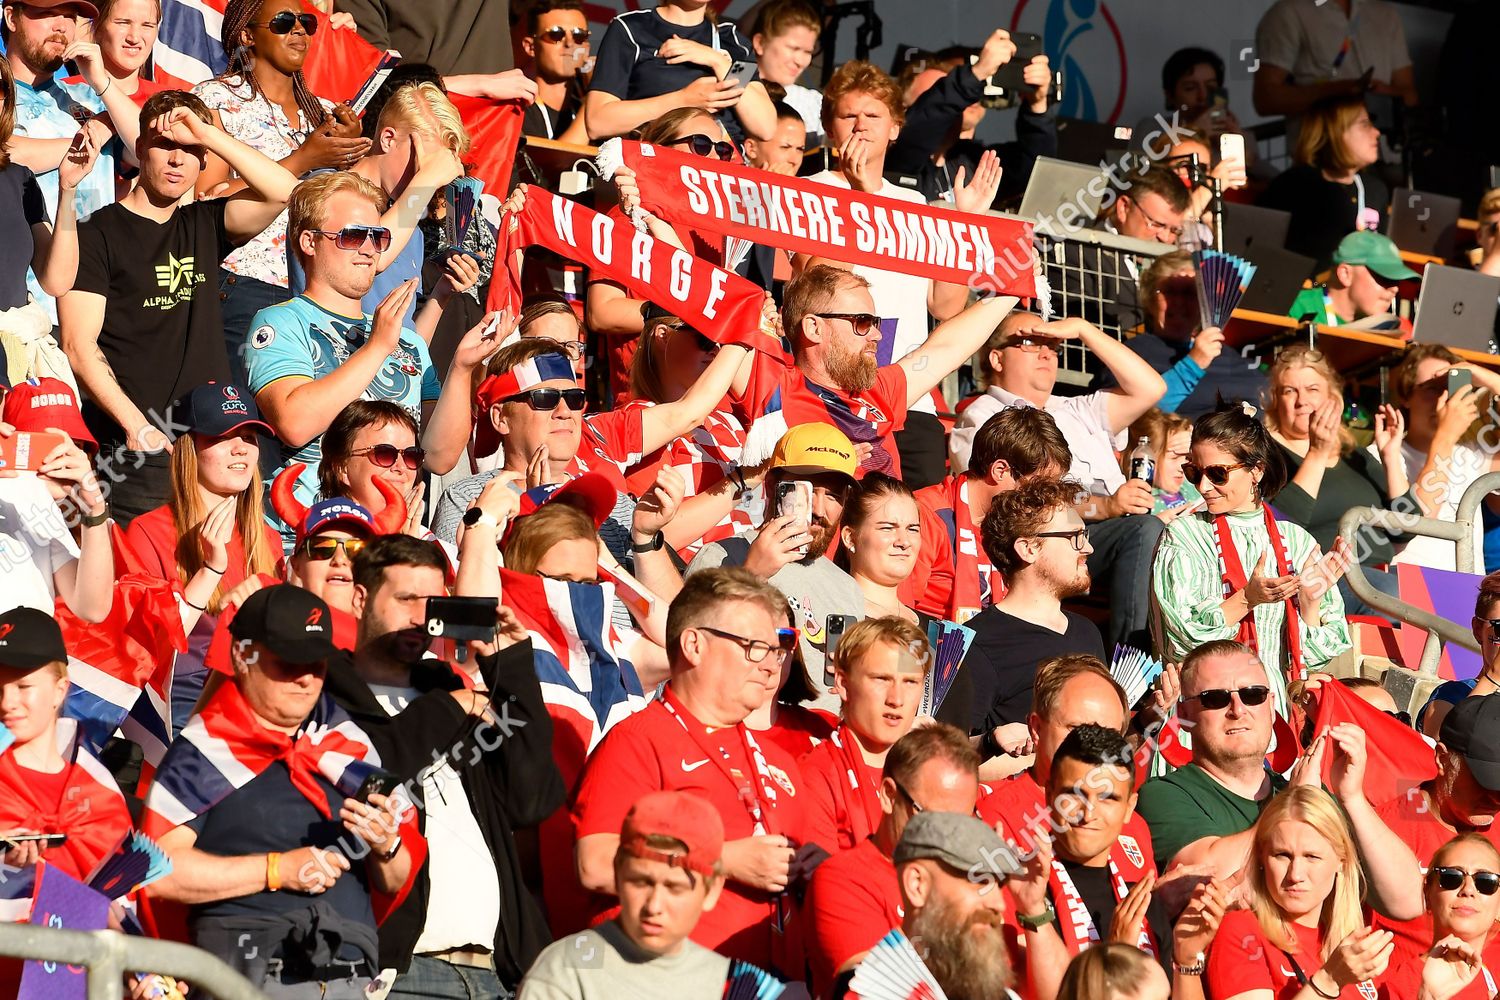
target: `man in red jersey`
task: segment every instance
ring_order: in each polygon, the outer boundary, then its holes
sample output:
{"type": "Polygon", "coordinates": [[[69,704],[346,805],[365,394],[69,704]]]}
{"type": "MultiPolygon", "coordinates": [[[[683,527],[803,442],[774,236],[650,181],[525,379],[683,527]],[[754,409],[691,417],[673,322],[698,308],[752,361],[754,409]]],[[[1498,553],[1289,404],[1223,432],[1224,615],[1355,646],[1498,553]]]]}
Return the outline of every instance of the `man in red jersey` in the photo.
{"type": "Polygon", "coordinates": [[[878,794],[884,762],[891,747],[911,730],[921,701],[925,677],[932,667],[933,655],[923,631],[904,619],[888,617],[859,621],[843,635],[833,655],[836,692],[843,700],[842,722],[832,736],[799,759],[805,786],[806,837],[833,854],[867,841],[883,817],[878,794]]]}
{"type": "Polygon", "coordinates": [[[961,624],[1005,595],[1005,583],[981,546],[979,529],[994,497],[1031,478],[1061,479],[1071,465],[1071,453],[1051,414],[1038,408],[1009,408],[994,415],[975,435],[967,470],[916,492],[921,515],[922,544],[913,573],[899,591],[905,603],[924,613],[961,624]]]}
{"type": "Polygon", "coordinates": [[[742,724],[766,696],[766,675],[791,653],[793,638],[789,635],[784,646],[778,632],[788,614],[785,598],[773,587],[741,569],[720,568],[691,574],[669,609],[666,633],[672,675],[661,699],[615,726],[595,750],[582,773],[574,804],[577,876],[587,890],[616,895],[614,862],[621,826],[631,806],[647,793],[660,790],[689,791],[709,801],[725,820],[723,864],[727,882],[718,904],[704,915],[691,936],[697,944],[766,968],[787,968],[789,960],[786,920],[791,909],[787,891],[796,846],[804,842],[801,776],[792,757],[772,741],[760,740],[742,724]]]}

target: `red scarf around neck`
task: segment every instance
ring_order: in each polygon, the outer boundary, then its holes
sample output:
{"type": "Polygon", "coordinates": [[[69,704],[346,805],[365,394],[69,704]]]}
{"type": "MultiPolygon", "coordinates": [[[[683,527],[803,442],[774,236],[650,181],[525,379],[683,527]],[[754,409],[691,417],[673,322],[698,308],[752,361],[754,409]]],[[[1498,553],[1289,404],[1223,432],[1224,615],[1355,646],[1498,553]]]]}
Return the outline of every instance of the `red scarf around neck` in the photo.
{"type": "MultiPolygon", "coordinates": [[[[1227,515],[1218,515],[1213,519],[1226,597],[1248,586],[1248,576],[1231,534],[1227,515]]],[[[1284,630],[1287,655],[1286,674],[1287,679],[1305,679],[1306,673],[1302,654],[1300,632],[1300,614],[1297,599],[1294,595],[1285,600],[1284,630]]],[[[1294,572],[1280,531],[1269,505],[1262,504],[1261,508],[1271,551],[1273,555],[1276,575],[1285,576],[1294,572]]],[[[1240,621],[1236,638],[1259,655],[1258,639],[1253,608],[1240,621]]]]}

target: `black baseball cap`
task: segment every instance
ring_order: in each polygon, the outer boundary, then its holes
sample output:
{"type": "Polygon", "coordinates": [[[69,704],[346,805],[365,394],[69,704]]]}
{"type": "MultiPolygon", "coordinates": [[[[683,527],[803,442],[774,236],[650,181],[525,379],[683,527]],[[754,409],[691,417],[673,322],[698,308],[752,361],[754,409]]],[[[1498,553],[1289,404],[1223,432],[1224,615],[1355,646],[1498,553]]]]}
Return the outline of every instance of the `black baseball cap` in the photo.
{"type": "Polygon", "coordinates": [[[26,607],[17,607],[0,615],[0,666],[29,670],[60,661],[66,662],[68,658],[60,628],[52,617],[37,609],[26,607]]]}
{"type": "Polygon", "coordinates": [[[1450,750],[1461,754],[1479,785],[1492,792],[1500,792],[1500,693],[1477,697],[1469,697],[1459,702],[1445,717],[1440,730],[1440,742],[1450,750]]]}
{"type": "Polygon", "coordinates": [[[210,382],[194,389],[177,401],[173,408],[172,422],[179,427],[211,437],[223,436],[248,425],[265,434],[274,437],[274,430],[262,420],[252,394],[244,387],[231,383],[210,382]]]}
{"type": "Polygon", "coordinates": [[[337,652],[332,640],[331,614],[324,601],[308,590],[289,584],[281,584],[262,589],[251,595],[238,609],[229,626],[230,635],[236,640],[259,642],[287,663],[301,665],[325,660],[337,652]]]}

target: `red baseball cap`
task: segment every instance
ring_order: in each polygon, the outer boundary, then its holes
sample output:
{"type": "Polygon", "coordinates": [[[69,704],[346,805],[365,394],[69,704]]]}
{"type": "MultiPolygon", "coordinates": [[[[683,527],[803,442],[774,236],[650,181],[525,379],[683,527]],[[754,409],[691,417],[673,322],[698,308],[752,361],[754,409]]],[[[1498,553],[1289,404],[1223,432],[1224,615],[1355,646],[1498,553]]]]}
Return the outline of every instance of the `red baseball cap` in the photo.
{"type": "Polygon", "coordinates": [[[638,800],[627,815],[622,826],[620,849],[632,856],[661,862],[708,876],[715,874],[715,866],[721,859],[725,834],[722,818],[713,806],[701,797],[682,791],[659,791],[649,793],[638,800]],[[680,841],[688,847],[686,853],[668,853],[649,848],[646,838],[653,835],[669,837],[680,841]]]}
{"type": "Polygon", "coordinates": [[[67,383],[55,378],[30,379],[16,385],[6,394],[0,418],[14,426],[18,431],[41,432],[52,426],[65,432],[77,444],[91,455],[97,452],[99,445],[84,423],[75,391],[67,383]]]}

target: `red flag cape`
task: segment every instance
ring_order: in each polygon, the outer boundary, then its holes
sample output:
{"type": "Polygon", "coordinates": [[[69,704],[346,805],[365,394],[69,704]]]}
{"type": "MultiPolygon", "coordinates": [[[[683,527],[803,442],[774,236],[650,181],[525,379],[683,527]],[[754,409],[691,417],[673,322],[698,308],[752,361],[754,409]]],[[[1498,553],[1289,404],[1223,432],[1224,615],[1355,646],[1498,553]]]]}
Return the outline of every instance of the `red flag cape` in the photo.
{"type": "Polygon", "coordinates": [[[1031,223],[910,203],[688,154],[669,148],[613,139],[600,149],[600,172],[609,178],[620,163],[635,171],[644,208],[666,220],[691,224],[697,229],[869,267],[902,272],[1028,298],[1036,297],[1031,223]]]}
{"type": "MultiPolygon", "coordinates": [[[[1369,704],[1340,682],[1324,682],[1313,694],[1314,706],[1312,713],[1317,732],[1342,723],[1350,723],[1364,730],[1367,754],[1364,788],[1366,797],[1371,804],[1378,807],[1436,776],[1437,766],[1434,751],[1414,729],[1369,704]]],[[[1324,784],[1328,784],[1334,756],[1325,752],[1322,775],[1324,784]]]]}
{"type": "Polygon", "coordinates": [[[331,26],[329,16],[304,2],[303,10],[315,14],[319,23],[317,35],[309,50],[302,69],[304,79],[313,93],[335,103],[352,101],[376,69],[385,53],[361,38],[356,30],[346,28],[336,29],[331,26]]]}
{"type": "Polygon", "coordinates": [[[765,291],[746,279],[569,200],[556,196],[533,185],[528,187],[523,209],[502,219],[499,252],[504,261],[496,260],[488,309],[519,311],[521,292],[521,251],[538,245],[586,265],[594,278],[606,278],[622,285],[635,297],[648,299],[673,310],[678,317],[720,344],[745,344],[786,360],[779,344],[759,331],[765,291]]]}
{"type": "Polygon", "coordinates": [[[471,140],[471,148],[467,158],[470,174],[484,183],[484,191],[503,203],[510,190],[513,167],[520,139],[525,107],[520,101],[495,102],[489,99],[450,94],[449,98],[460,113],[471,140]]]}

